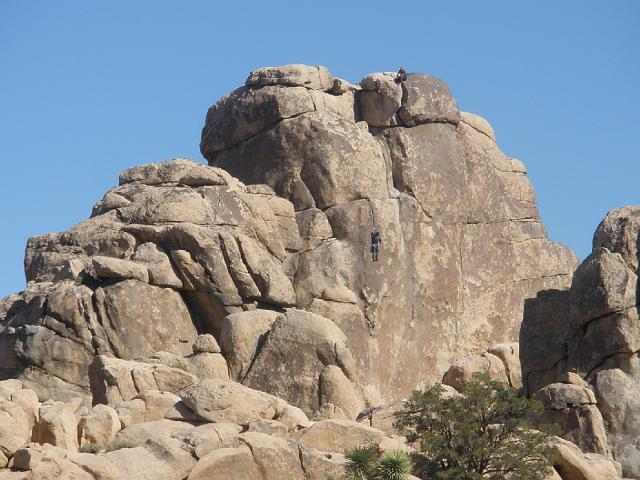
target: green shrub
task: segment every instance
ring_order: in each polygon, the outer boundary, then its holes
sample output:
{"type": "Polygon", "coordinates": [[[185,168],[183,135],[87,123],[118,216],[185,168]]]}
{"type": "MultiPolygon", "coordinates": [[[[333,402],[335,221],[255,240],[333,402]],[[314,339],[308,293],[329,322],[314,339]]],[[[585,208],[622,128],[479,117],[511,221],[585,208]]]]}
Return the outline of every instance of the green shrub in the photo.
{"type": "Polygon", "coordinates": [[[501,382],[493,381],[486,375],[474,375],[473,379],[460,387],[461,396],[446,396],[441,385],[437,384],[426,390],[414,392],[402,411],[396,413],[396,426],[416,449],[414,464],[419,476],[450,480],[495,480],[507,478],[511,480],[542,480],[550,470],[551,451],[547,445],[550,432],[539,431],[534,428],[533,419],[542,412],[542,405],[538,402],[520,397],[517,391],[501,382]]]}
{"type": "Polygon", "coordinates": [[[138,443],[131,439],[126,437],[117,437],[103,445],[99,444],[86,444],[80,447],[79,450],[82,453],[105,453],[126,448],[134,448],[138,446],[138,443]]]}

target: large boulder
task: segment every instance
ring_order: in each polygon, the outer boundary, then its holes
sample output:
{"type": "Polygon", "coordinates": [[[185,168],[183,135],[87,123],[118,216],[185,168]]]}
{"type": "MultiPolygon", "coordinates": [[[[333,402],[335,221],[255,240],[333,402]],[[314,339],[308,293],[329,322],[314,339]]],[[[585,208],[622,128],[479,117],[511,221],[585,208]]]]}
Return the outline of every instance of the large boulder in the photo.
{"type": "Polygon", "coordinates": [[[245,378],[257,354],[273,324],[280,314],[276,311],[257,309],[257,310],[235,313],[224,318],[222,328],[220,332],[220,347],[228,363],[231,379],[241,381],[245,378]]]}
{"type": "MultiPolygon", "coordinates": [[[[640,380],[637,374],[625,372],[617,367],[599,371],[594,377],[594,385],[599,409],[606,422],[607,432],[609,445],[617,460],[622,464],[626,476],[636,476],[640,469],[640,449],[633,438],[640,433],[640,399],[637,394],[640,384],[640,380]]],[[[639,363],[637,359],[632,359],[632,363],[639,363]]]]}
{"type": "Polygon", "coordinates": [[[79,442],[80,446],[89,445],[94,445],[103,446],[110,442],[121,429],[121,422],[115,409],[106,405],[100,404],[93,407],[90,413],[81,417],[78,426],[79,442]]]}
{"type": "MultiPolygon", "coordinates": [[[[0,471],[0,479],[7,480],[47,480],[51,479],[70,480],[94,480],[96,477],[80,466],[68,459],[69,452],[58,447],[50,445],[43,445],[31,444],[17,451],[13,461],[13,468],[10,470],[4,470],[0,471]]],[[[121,480],[116,477],[100,477],[116,480],[121,480]]]]}
{"type": "Polygon", "coordinates": [[[358,96],[360,110],[363,120],[367,122],[370,126],[377,127],[396,126],[398,122],[396,115],[402,104],[403,90],[400,84],[395,81],[396,74],[392,73],[374,73],[365,76],[360,82],[362,90],[358,96]]]}
{"type": "Polygon", "coordinates": [[[247,183],[267,183],[280,195],[291,200],[297,210],[317,207],[323,210],[334,205],[362,198],[380,198],[386,196],[387,174],[382,147],[367,131],[346,118],[331,112],[313,111],[282,121],[234,147],[211,154],[201,144],[201,149],[220,166],[247,183]]]}
{"type": "Polygon", "coordinates": [[[185,405],[203,420],[211,422],[227,422],[246,425],[257,419],[278,420],[285,424],[289,429],[294,430],[309,423],[307,417],[297,408],[287,404],[284,400],[260,391],[254,390],[232,381],[209,379],[197,383],[182,390],[180,396],[185,405]]]}
{"type": "Polygon", "coordinates": [[[594,393],[585,385],[577,385],[562,383],[554,383],[546,386],[534,394],[531,398],[541,401],[545,407],[545,411],[539,419],[540,422],[560,426],[563,433],[562,437],[572,442],[584,451],[596,453],[606,456],[610,456],[610,452],[603,418],[597,407],[597,403],[594,393]]]}
{"type": "Polygon", "coordinates": [[[295,480],[306,480],[307,475],[305,473],[304,467],[301,461],[299,447],[295,442],[289,440],[276,438],[261,433],[253,432],[247,432],[240,435],[240,441],[248,446],[251,450],[254,460],[262,472],[264,480],[278,480],[284,478],[295,480]]]}
{"type": "Polygon", "coordinates": [[[283,120],[318,110],[330,111],[353,121],[354,115],[353,94],[336,96],[298,86],[287,88],[275,85],[262,86],[258,89],[256,84],[246,87],[242,87],[222,98],[207,111],[206,123],[202,133],[202,148],[210,155],[238,144],[250,138],[283,120]]]}
{"type": "Polygon", "coordinates": [[[0,397],[0,452],[7,458],[11,458],[15,451],[30,441],[32,436],[32,431],[36,421],[19,405],[7,399],[0,397]]]}
{"type": "Polygon", "coordinates": [[[312,66],[301,64],[293,64],[284,66],[270,67],[264,67],[253,70],[250,74],[246,81],[246,85],[251,86],[256,86],[279,85],[292,87],[301,86],[311,89],[323,90],[327,91],[333,88],[334,82],[334,78],[327,68],[322,66],[312,66]]]}
{"type": "Polygon", "coordinates": [[[42,444],[47,443],[71,451],[77,451],[79,446],[78,439],[78,428],[79,418],[73,405],[60,402],[53,402],[50,404],[45,404],[40,408],[39,419],[33,431],[33,440],[42,444]]]}
{"type": "Polygon", "coordinates": [[[488,376],[492,380],[503,382],[514,388],[522,388],[521,369],[519,354],[519,344],[515,342],[495,345],[486,352],[479,354],[469,355],[455,360],[445,373],[442,379],[442,384],[457,389],[464,383],[469,381],[477,374],[483,374],[488,376]]]}
{"type": "Polygon", "coordinates": [[[619,253],[631,270],[637,273],[638,269],[638,242],[640,231],[640,206],[628,206],[610,211],[597,228],[593,238],[593,247],[594,251],[599,247],[608,249],[609,251],[619,253]]]}
{"type": "Polygon", "coordinates": [[[521,367],[519,355],[519,346],[518,342],[508,343],[495,345],[489,349],[487,353],[494,355],[500,359],[504,365],[506,374],[508,378],[510,386],[519,389],[522,387],[522,380],[521,367]]]}
{"type": "Polygon", "coordinates": [[[110,468],[120,479],[130,479],[151,480],[160,478],[170,480],[181,480],[187,477],[189,471],[193,468],[195,461],[189,453],[182,449],[178,441],[167,441],[163,442],[149,442],[144,445],[131,448],[122,448],[104,454],[110,468]]]}
{"type": "Polygon", "coordinates": [[[113,357],[97,356],[91,368],[92,391],[94,392],[94,403],[102,403],[113,406],[125,401],[132,399],[148,390],[168,392],[177,392],[186,387],[193,384],[197,381],[197,377],[184,369],[171,367],[160,363],[154,363],[122,360],[113,357]]]}
{"type": "Polygon", "coordinates": [[[610,212],[599,226],[594,236],[592,252],[575,271],[570,288],[564,291],[542,292],[525,304],[524,320],[520,334],[520,351],[524,386],[527,393],[541,398],[547,404],[546,421],[561,424],[563,437],[571,440],[585,451],[611,455],[621,463],[624,477],[640,476],[640,448],[634,440],[640,433],[640,405],[635,396],[640,380],[640,361],[637,353],[640,349],[640,336],[637,261],[640,245],[638,241],[640,207],[625,207],[610,212]]]}
{"type": "Polygon", "coordinates": [[[299,431],[292,437],[298,442],[309,447],[324,451],[334,451],[343,452],[356,447],[364,443],[369,443],[379,445],[383,443],[387,438],[383,432],[374,428],[355,422],[349,420],[329,419],[320,421],[305,429],[299,431]]]}
{"type": "Polygon", "coordinates": [[[233,478],[239,472],[243,472],[246,478],[259,479],[263,478],[248,446],[243,445],[235,448],[222,448],[213,451],[199,460],[194,467],[188,476],[188,480],[205,480],[213,478],[233,478]]]}
{"type": "Polygon", "coordinates": [[[159,350],[166,350],[182,354],[188,353],[197,336],[197,331],[190,314],[179,293],[172,289],[156,287],[136,280],[125,280],[114,285],[98,288],[95,292],[95,300],[99,317],[104,320],[103,327],[114,354],[123,359],[132,359],[139,356],[149,355],[159,350]],[[140,335],[140,331],[145,331],[150,324],[154,327],[145,335],[140,335]]]}
{"type": "Polygon", "coordinates": [[[421,74],[409,74],[406,81],[401,82],[403,95],[402,100],[402,105],[398,113],[400,118],[405,126],[410,127],[423,123],[434,122],[447,122],[456,123],[460,121],[460,114],[456,102],[446,84],[440,80],[432,76],[421,74]]]}
{"type": "Polygon", "coordinates": [[[348,347],[348,340],[342,331],[330,320],[312,313],[291,309],[275,320],[259,352],[255,358],[243,382],[249,387],[270,393],[298,406],[309,415],[320,408],[323,400],[343,406],[354,420],[358,412],[358,405],[364,405],[352,383],[357,381],[355,361],[348,347]],[[328,366],[334,366],[338,370],[327,371],[328,366]],[[278,375],[282,370],[287,371],[287,375],[278,375]]]}
{"type": "Polygon", "coordinates": [[[551,443],[551,449],[554,456],[553,467],[558,472],[563,480],[617,480],[622,478],[620,464],[601,455],[593,453],[584,453],[577,446],[570,442],[556,437],[551,443]]]}
{"type": "Polygon", "coordinates": [[[636,305],[636,290],[638,282],[638,276],[628,267],[620,253],[613,253],[605,248],[598,248],[584,260],[574,274],[571,290],[573,328],[578,329],[597,319],[610,314],[626,310],[636,305]]]}
{"type": "Polygon", "coordinates": [[[486,374],[493,380],[501,381],[508,384],[509,380],[503,362],[495,355],[488,353],[482,353],[484,354],[467,356],[456,360],[443,376],[442,383],[457,389],[464,383],[469,381],[473,378],[474,374],[486,374]]]}

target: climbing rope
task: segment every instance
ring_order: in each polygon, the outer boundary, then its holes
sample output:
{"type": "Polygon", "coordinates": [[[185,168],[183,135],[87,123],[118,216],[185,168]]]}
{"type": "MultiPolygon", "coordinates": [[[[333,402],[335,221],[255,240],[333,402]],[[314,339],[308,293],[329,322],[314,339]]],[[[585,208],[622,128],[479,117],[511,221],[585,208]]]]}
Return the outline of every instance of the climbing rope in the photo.
{"type": "Polygon", "coordinates": [[[370,219],[373,226],[373,230],[377,232],[377,223],[375,214],[375,210],[372,202],[370,198],[369,200],[368,198],[370,219]]]}
{"type": "Polygon", "coordinates": [[[215,210],[213,221],[213,227],[217,226],[216,225],[217,218],[220,205],[221,201],[222,194],[221,191],[218,190],[218,201],[215,210]]]}

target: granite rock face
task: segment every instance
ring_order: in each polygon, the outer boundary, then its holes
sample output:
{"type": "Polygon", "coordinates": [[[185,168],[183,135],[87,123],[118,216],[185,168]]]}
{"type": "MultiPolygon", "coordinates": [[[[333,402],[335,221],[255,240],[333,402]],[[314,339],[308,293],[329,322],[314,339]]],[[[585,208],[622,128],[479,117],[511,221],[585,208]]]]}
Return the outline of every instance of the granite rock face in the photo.
{"type": "MultiPolygon", "coordinates": [[[[29,239],[25,259],[27,289],[18,296],[10,297],[0,329],[0,376],[20,378],[44,399],[52,398],[65,399],[82,394],[90,396],[88,369],[97,355],[131,360],[163,351],[183,356],[192,354],[192,346],[200,333],[218,335],[225,315],[257,308],[258,303],[279,308],[293,306],[296,301],[292,280],[292,249],[296,246],[299,236],[293,207],[289,202],[274,195],[268,187],[246,186],[219,169],[182,159],[163,163],[137,166],[122,173],[119,186],[108,192],[94,208],[92,218],[63,233],[29,239]]],[[[227,366],[219,353],[199,352],[194,361],[205,355],[220,357],[226,374],[227,366]]],[[[200,371],[213,368],[210,361],[200,371]]]]}
{"type": "MultiPolygon", "coordinates": [[[[311,480],[344,476],[344,450],[369,440],[384,450],[404,447],[392,429],[393,414],[411,390],[445,377],[455,386],[478,370],[537,395],[548,404],[548,416],[563,423],[569,439],[593,453],[586,456],[569,442],[559,441],[559,468],[565,480],[593,472],[619,479],[619,465],[605,456],[612,454],[632,473],[637,451],[624,439],[635,432],[635,305],[637,220],[629,211],[612,216],[600,227],[592,258],[571,278],[577,263],[571,251],[547,238],[523,164],[499,151],[491,125],[479,116],[461,112],[445,83],[429,75],[411,74],[401,83],[390,73],[369,73],[357,86],[335,77],[323,66],[292,65],[254,69],[244,84],[208,109],[200,148],[209,165],[183,159],[130,167],[94,207],[90,218],[64,232],[30,238],[25,255],[26,290],[0,300],[0,478],[190,479],[246,475],[265,480],[284,478],[311,480]],[[556,289],[527,302],[520,355],[524,377],[520,376],[517,342],[525,300],[543,289],[556,289]],[[372,262],[369,243],[373,229],[381,232],[380,262],[372,262]],[[582,320],[555,321],[565,312],[581,312],[582,320]]],[[[449,386],[446,395],[459,395],[449,386]]]]}
{"type": "MultiPolygon", "coordinates": [[[[174,378],[199,378],[230,379],[287,399],[310,415],[356,417],[360,408],[399,399],[421,383],[440,379],[454,359],[484,351],[490,346],[513,341],[519,329],[523,300],[544,288],[567,288],[576,260],[569,250],[547,239],[523,165],[499,151],[489,124],[477,116],[461,113],[445,83],[428,75],[412,74],[398,84],[392,74],[376,73],[365,76],[359,86],[337,79],[322,67],[293,65],[254,70],[244,85],[209,108],[200,147],[211,166],[182,159],[130,168],[120,175],[120,185],[106,193],[94,207],[92,217],[65,232],[34,237],[28,243],[25,258],[26,290],[2,301],[0,331],[0,377],[18,377],[42,399],[117,398],[127,401],[174,378]],[[371,262],[370,234],[375,228],[382,233],[381,261],[371,262]],[[211,334],[209,351],[192,352],[193,345],[201,334],[211,334]],[[100,372],[119,371],[90,384],[89,365],[102,365],[100,372]],[[162,366],[150,367],[134,363],[163,351],[162,366]],[[139,384],[126,379],[135,371],[139,384]]],[[[520,381],[506,366],[507,359],[489,353],[510,383],[520,381]]]]}
{"type": "MultiPolygon", "coordinates": [[[[182,159],[135,167],[121,173],[120,184],[95,205],[91,218],[66,232],[30,238],[24,262],[28,285],[24,293],[7,299],[0,341],[3,346],[0,376],[20,378],[43,398],[66,399],[90,392],[88,369],[97,355],[132,360],[161,350],[185,357],[199,334],[212,334],[220,344],[231,378],[281,396],[312,414],[323,406],[345,408],[353,419],[356,406],[398,399],[421,382],[439,379],[454,358],[486,350],[489,345],[512,341],[518,331],[523,299],[544,288],[565,288],[576,261],[571,252],[547,239],[523,165],[499,152],[490,126],[476,115],[461,115],[447,86],[431,76],[412,74],[400,84],[389,74],[370,74],[357,87],[337,80],[324,68],[297,65],[254,70],[244,86],[218,101],[208,112],[200,148],[213,167],[182,159]],[[317,314],[287,333],[281,321],[239,322],[228,315],[250,315],[256,309],[279,312],[291,307],[317,314]],[[383,242],[380,262],[371,262],[369,251],[370,232],[380,229],[383,242]],[[280,379],[271,380],[278,358],[293,359],[291,345],[298,345],[303,358],[287,363],[280,379]],[[332,393],[336,384],[347,385],[358,398],[351,402],[332,393]],[[332,322],[337,332],[321,334],[323,322],[332,322]],[[341,345],[340,353],[326,354],[324,345],[341,345]]],[[[202,361],[195,376],[218,375],[224,365],[212,368],[202,361]]]]}
{"type": "MultiPolygon", "coordinates": [[[[225,97],[211,107],[202,135],[201,150],[211,165],[223,168],[245,183],[267,183],[279,195],[293,202],[302,240],[293,277],[297,308],[308,310],[333,320],[348,338],[370,401],[399,398],[419,382],[439,379],[454,358],[486,350],[492,344],[514,341],[519,330],[523,300],[543,289],[567,287],[577,260],[568,249],[548,240],[537,210],[534,195],[523,164],[502,154],[489,123],[472,114],[461,114],[445,83],[428,75],[409,74],[406,82],[396,83],[393,73],[366,74],[352,98],[350,90],[328,90],[287,81],[277,82],[279,98],[295,106],[300,96],[322,93],[326,102],[299,108],[293,116],[276,114],[283,109],[268,107],[270,101],[252,102],[244,117],[245,101],[225,97]],[[380,262],[372,263],[369,251],[371,230],[380,230],[383,239],[380,262]],[[256,126],[252,114],[262,106],[276,116],[256,126]],[[354,104],[348,115],[325,107],[337,103],[354,104]],[[217,136],[246,139],[225,144],[211,140],[217,136]],[[211,115],[224,109],[235,112],[227,116],[211,115]],[[241,133],[251,129],[250,138],[241,133]]],[[[262,84],[251,79],[241,88],[243,96],[262,97],[275,83],[262,84]]],[[[289,67],[282,67],[282,76],[288,76],[289,67]]]]}
{"type": "Polygon", "coordinates": [[[592,254],[576,269],[570,289],[540,292],[536,297],[527,300],[520,337],[520,350],[524,388],[528,394],[546,399],[549,421],[559,422],[563,426],[565,437],[587,451],[612,455],[622,466],[624,476],[634,478],[640,477],[640,449],[635,439],[640,435],[640,403],[636,395],[640,380],[638,353],[640,349],[640,333],[638,311],[638,256],[640,252],[640,207],[630,206],[609,212],[594,234],[592,254]]]}

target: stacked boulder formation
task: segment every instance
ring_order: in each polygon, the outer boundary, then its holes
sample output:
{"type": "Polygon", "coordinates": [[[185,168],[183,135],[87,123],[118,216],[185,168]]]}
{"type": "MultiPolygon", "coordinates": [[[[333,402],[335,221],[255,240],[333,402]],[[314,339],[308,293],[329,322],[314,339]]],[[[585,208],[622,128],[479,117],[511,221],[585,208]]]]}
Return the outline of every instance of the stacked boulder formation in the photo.
{"type": "MultiPolygon", "coordinates": [[[[525,300],[542,290],[566,291],[578,262],[571,251],[547,238],[523,164],[501,153],[490,125],[477,115],[461,112],[445,84],[429,75],[411,74],[401,84],[389,73],[369,74],[357,86],[333,77],[325,67],[294,65],[256,69],[241,87],[219,100],[208,110],[200,148],[209,165],[183,159],[131,167],[94,207],[90,218],[67,231],[30,238],[25,253],[26,289],[0,301],[0,381],[0,418],[14,419],[0,427],[0,468],[8,464],[13,470],[0,471],[0,478],[232,478],[234,470],[255,478],[316,479],[330,473],[341,478],[345,449],[370,440],[388,449],[404,444],[392,430],[388,413],[413,389],[443,379],[455,387],[474,368],[495,373],[513,386],[540,389],[549,383],[542,373],[520,375],[517,343],[525,300]],[[370,259],[371,231],[381,232],[380,262],[370,259]],[[110,451],[112,442],[132,442],[137,446],[110,451]],[[155,467],[136,472],[138,457],[155,467]]],[[[588,446],[577,427],[570,440],[595,453],[580,466],[587,472],[611,446],[588,446]]],[[[595,415],[595,399],[584,393],[584,408],[595,415]]],[[[566,458],[583,458],[566,444],[566,458]]]]}
{"type": "Polygon", "coordinates": [[[640,401],[637,396],[640,386],[640,372],[638,358],[640,339],[638,268],[640,253],[640,207],[626,207],[609,212],[594,234],[592,252],[576,270],[569,289],[544,291],[526,302],[520,338],[520,351],[524,388],[528,394],[543,401],[547,408],[544,421],[560,424],[567,438],[586,451],[612,456],[622,464],[624,475],[630,478],[640,478],[640,447],[637,441],[640,430],[640,401]]]}
{"type": "Polygon", "coordinates": [[[348,337],[370,397],[397,399],[421,382],[438,380],[454,358],[517,338],[524,300],[544,288],[562,288],[568,285],[577,260],[568,249],[547,239],[523,163],[505,156],[497,147],[491,126],[479,116],[460,112],[447,86],[429,75],[409,74],[406,82],[396,83],[394,73],[367,74],[357,86],[335,78],[324,67],[292,66],[255,70],[244,85],[210,107],[202,134],[201,151],[210,164],[224,169],[247,184],[267,184],[281,197],[291,200],[303,242],[295,257],[294,287],[297,307],[330,318],[348,337]],[[369,251],[371,230],[381,231],[382,249],[379,262],[372,262],[369,251]]]}

